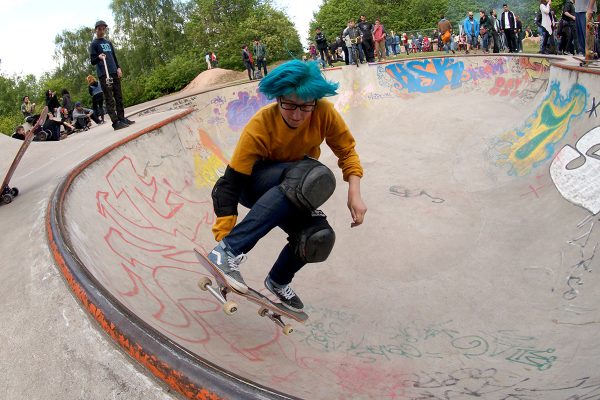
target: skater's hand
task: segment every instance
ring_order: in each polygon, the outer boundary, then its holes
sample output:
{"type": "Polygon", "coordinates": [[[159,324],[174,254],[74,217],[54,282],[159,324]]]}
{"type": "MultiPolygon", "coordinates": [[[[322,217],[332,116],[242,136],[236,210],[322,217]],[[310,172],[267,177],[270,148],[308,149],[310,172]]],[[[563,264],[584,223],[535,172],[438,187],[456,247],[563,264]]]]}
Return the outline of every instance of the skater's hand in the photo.
{"type": "Polygon", "coordinates": [[[98,55],[98,58],[104,61],[106,58],[106,54],[102,53],[98,55]]]}
{"type": "Polygon", "coordinates": [[[365,212],[366,214],[367,209],[366,205],[363,200],[360,191],[360,177],[356,176],[350,176],[348,182],[349,182],[348,199],[347,205],[351,213],[352,219],[351,227],[357,226],[363,223],[365,212]]]}
{"type": "Polygon", "coordinates": [[[120,79],[122,76],[122,72],[121,68],[117,68],[117,75],[120,79]]]}

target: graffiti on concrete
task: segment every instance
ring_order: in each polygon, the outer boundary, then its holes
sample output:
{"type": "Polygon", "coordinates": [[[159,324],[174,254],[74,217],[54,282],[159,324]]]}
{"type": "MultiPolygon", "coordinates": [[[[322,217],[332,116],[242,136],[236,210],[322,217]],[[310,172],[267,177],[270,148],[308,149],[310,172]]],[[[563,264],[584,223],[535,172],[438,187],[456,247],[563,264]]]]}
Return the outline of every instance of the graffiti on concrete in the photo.
{"type": "Polygon", "coordinates": [[[554,156],[556,144],[562,140],[568,130],[572,120],[581,115],[585,108],[587,99],[587,90],[580,84],[573,85],[565,97],[560,94],[560,82],[553,82],[548,93],[534,113],[525,122],[521,127],[503,134],[493,145],[494,150],[498,152],[498,158],[496,162],[498,166],[509,166],[508,175],[523,176],[528,174],[534,169],[554,156]]]}
{"type": "Polygon", "coordinates": [[[226,118],[231,129],[235,131],[241,130],[255,113],[264,106],[273,102],[275,100],[270,100],[263,94],[257,90],[253,96],[248,91],[241,91],[237,93],[237,99],[229,102],[226,109],[226,118]]]}

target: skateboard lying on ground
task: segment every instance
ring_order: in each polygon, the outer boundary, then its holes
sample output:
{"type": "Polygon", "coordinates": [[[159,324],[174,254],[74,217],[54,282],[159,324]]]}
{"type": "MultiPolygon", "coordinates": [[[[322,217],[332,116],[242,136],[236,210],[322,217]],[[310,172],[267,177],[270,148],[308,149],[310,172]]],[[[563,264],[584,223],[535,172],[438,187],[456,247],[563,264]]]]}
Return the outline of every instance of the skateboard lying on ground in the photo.
{"type": "Polygon", "coordinates": [[[267,297],[252,288],[248,287],[248,293],[241,293],[229,286],[220,270],[213,265],[208,259],[205,254],[196,249],[195,250],[196,255],[201,264],[216,280],[217,286],[213,287],[212,282],[209,277],[204,277],[197,283],[201,289],[210,293],[223,305],[223,311],[228,315],[235,313],[238,308],[237,304],[231,300],[227,300],[228,293],[234,293],[246,299],[259,305],[258,315],[262,317],[267,317],[283,330],[284,335],[290,335],[294,330],[292,326],[283,322],[282,317],[289,318],[301,323],[305,322],[308,318],[307,314],[303,312],[297,312],[287,309],[280,303],[273,302],[267,297]]]}
{"type": "Polygon", "coordinates": [[[30,130],[26,132],[24,140],[7,172],[0,188],[0,193],[1,199],[0,204],[8,204],[20,193],[16,187],[11,188],[9,185],[11,179],[17,167],[34,138],[42,129],[42,127],[47,117],[48,111],[48,107],[44,107],[38,119],[35,124],[30,130]]]}

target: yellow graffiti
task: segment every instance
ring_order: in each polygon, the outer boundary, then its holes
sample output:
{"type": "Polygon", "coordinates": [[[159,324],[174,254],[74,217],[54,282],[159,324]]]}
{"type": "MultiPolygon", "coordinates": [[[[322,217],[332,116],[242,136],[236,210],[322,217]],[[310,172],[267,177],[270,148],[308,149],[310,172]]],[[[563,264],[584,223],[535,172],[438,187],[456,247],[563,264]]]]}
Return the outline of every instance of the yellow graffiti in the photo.
{"type": "Polygon", "coordinates": [[[585,109],[587,97],[587,90],[582,86],[577,84],[572,87],[567,97],[560,97],[560,85],[556,82],[551,85],[549,93],[534,114],[528,118],[522,128],[505,133],[501,138],[502,146],[499,150],[501,157],[496,164],[503,165],[510,165],[509,174],[520,176],[527,175],[531,170],[552,157],[555,151],[555,145],[563,139],[568,129],[571,119],[580,115],[585,109]]]}
{"type": "Polygon", "coordinates": [[[200,153],[196,152],[194,155],[194,180],[196,188],[200,188],[214,185],[220,176],[222,171],[225,167],[225,165],[219,157],[212,153],[207,157],[202,157],[200,153]]]}

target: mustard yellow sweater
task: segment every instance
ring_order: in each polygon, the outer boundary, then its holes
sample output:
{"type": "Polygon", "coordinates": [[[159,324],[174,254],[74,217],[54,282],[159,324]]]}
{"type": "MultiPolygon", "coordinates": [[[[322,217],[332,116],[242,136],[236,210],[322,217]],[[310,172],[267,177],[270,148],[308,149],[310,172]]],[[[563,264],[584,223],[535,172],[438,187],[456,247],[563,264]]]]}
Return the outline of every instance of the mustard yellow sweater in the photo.
{"type": "MultiPolygon", "coordinates": [[[[299,127],[295,129],[289,127],[282,118],[277,102],[262,108],[255,114],[244,128],[230,161],[229,166],[237,172],[246,175],[251,175],[254,164],[260,160],[267,160],[284,162],[301,160],[305,155],[318,159],[321,153],[320,146],[324,140],[338,158],[338,164],[341,169],[345,181],[352,175],[363,177],[363,171],[358,155],[355,149],[355,141],[344,120],[334,107],[332,103],[324,99],[320,99],[310,118],[299,127]]],[[[218,217],[213,226],[213,231],[216,240],[220,240],[228,234],[235,225],[237,219],[236,215],[218,217]]]]}

